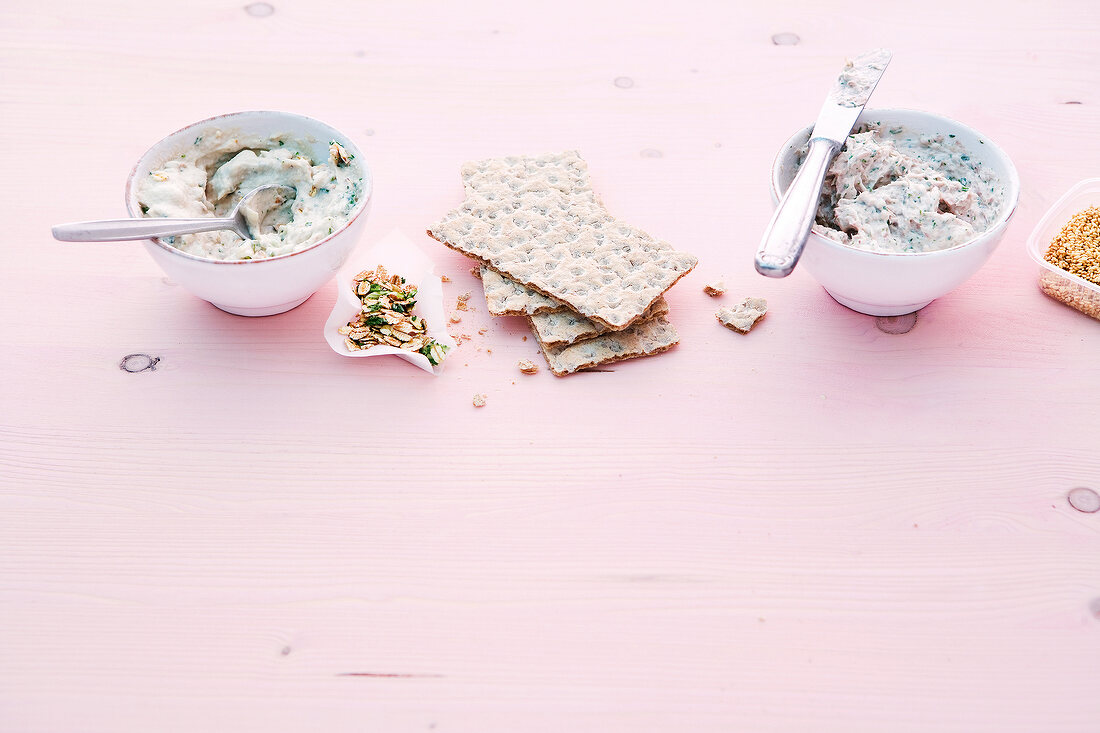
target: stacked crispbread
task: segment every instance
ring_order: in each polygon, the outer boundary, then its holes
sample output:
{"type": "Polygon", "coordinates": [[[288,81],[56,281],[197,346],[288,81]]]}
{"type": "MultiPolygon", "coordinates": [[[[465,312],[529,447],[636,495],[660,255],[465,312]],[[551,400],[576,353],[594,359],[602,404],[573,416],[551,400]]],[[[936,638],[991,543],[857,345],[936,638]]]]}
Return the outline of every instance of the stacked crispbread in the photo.
{"type": "Polygon", "coordinates": [[[615,361],[658,353],[678,343],[678,335],[667,319],[668,305],[661,296],[695,266],[697,259],[608,214],[589,185],[587,165],[574,150],[555,155],[490,159],[462,166],[466,200],[427,231],[432,238],[480,262],[488,309],[494,315],[518,315],[527,317],[553,373],[560,376],[615,361]]]}

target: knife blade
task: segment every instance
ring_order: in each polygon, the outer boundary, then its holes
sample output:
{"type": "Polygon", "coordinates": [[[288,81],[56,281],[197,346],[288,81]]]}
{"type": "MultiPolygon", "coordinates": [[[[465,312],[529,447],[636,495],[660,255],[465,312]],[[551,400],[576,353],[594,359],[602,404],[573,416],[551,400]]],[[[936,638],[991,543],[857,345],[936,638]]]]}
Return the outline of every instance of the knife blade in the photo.
{"type": "Polygon", "coordinates": [[[884,49],[875,49],[848,61],[830,90],[810,136],[807,153],[794,179],[783,196],[765,232],[755,258],[757,272],[770,277],[784,277],[790,274],[799,260],[815,218],[825,176],[833,160],[839,152],[892,58],[891,53],[884,49]]]}

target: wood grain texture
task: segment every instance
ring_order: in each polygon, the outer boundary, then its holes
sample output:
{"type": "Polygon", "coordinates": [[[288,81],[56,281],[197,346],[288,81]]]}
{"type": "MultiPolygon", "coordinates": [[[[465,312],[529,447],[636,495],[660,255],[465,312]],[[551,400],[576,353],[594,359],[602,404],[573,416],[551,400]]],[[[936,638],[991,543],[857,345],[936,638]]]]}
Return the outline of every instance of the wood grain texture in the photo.
{"type": "Polygon", "coordinates": [[[0,179],[7,229],[0,252],[5,318],[0,421],[0,730],[33,733],[148,731],[1046,731],[1095,733],[1100,708],[1100,515],[1076,511],[1065,498],[1072,487],[1100,488],[1100,326],[1040,294],[1023,242],[1045,208],[1100,161],[1100,14],[1086,1],[1041,5],[937,2],[857,14],[814,3],[465,3],[272,1],[273,15],[254,18],[239,1],[186,3],[61,2],[0,8],[0,138],[16,168],[0,179]],[[445,298],[480,290],[466,260],[426,239],[423,228],[461,200],[459,164],[476,158],[580,148],[608,210],[701,259],[699,267],[667,295],[682,343],[668,354],[566,379],[518,373],[518,358],[541,358],[521,319],[491,319],[479,301],[454,331],[472,334],[436,380],[398,361],[340,359],[324,343],[320,329],[335,299],[331,285],[288,314],[260,319],[232,318],[181,290],[136,245],[65,245],[49,238],[52,223],[123,215],[122,186],[133,162],[163,134],[213,114],[252,107],[305,112],[347,132],[366,152],[377,186],[361,253],[395,228],[423,246],[452,279],[445,298]],[[775,149],[812,116],[842,57],[877,45],[896,54],[875,104],[937,110],[984,131],[1014,157],[1023,183],[1019,211],[997,253],[968,283],[922,310],[906,334],[835,304],[804,271],[778,282],[756,276],[750,259],[771,211],[765,180],[775,149]],[[767,297],[770,315],[745,337],[721,328],[712,312],[747,295],[767,297]],[[128,374],[118,364],[129,353],[159,358],[155,369],[128,374]],[[731,289],[723,301],[704,296],[702,284],[723,275],[731,289]],[[63,176],[20,175],[38,162],[63,161],[63,176]],[[771,43],[782,32],[800,36],[793,47],[771,43]]]}

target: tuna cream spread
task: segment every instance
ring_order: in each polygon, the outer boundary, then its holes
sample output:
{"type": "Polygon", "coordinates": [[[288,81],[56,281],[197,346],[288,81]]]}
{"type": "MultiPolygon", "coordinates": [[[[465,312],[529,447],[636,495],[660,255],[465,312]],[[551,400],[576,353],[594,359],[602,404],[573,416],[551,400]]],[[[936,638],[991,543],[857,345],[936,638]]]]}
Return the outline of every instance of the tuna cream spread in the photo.
{"type": "Polygon", "coordinates": [[[914,253],[942,250],[962,244],[988,229],[1000,213],[1006,191],[1003,183],[989,171],[972,161],[966,149],[951,135],[919,135],[904,127],[874,123],[860,126],[848,139],[827,173],[813,231],[848,246],[877,252],[914,253]]]}
{"type": "Polygon", "coordinates": [[[137,196],[144,217],[226,217],[242,195],[263,184],[280,184],[294,188],[297,195],[266,216],[257,239],[245,240],[230,230],[165,237],[164,242],[190,255],[219,260],[242,260],[266,258],[302,251],[346,225],[360,198],[363,176],[362,169],[339,143],[331,141],[327,158],[318,162],[309,158],[309,147],[284,134],[261,139],[214,130],[197,137],[187,149],[137,183],[137,196]]]}

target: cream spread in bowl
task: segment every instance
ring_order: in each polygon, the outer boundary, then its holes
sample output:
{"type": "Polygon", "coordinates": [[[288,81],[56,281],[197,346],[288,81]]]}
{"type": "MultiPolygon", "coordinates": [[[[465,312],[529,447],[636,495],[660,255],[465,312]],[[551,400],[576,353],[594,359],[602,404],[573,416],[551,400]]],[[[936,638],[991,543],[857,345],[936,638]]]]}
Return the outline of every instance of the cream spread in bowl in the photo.
{"type": "Polygon", "coordinates": [[[993,226],[1005,202],[1006,184],[973,160],[967,149],[952,134],[918,134],[903,125],[862,124],[847,140],[827,173],[813,232],[842,244],[871,252],[914,253],[942,250],[964,244],[993,226]]]}
{"type": "Polygon", "coordinates": [[[217,260],[244,260],[269,258],[304,250],[347,225],[362,195],[364,170],[336,140],[330,142],[328,158],[321,160],[310,159],[309,146],[287,134],[260,138],[213,129],[205,131],[175,157],[134,184],[143,216],[189,218],[226,216],[243,194],[263,184],[281,184],[295,188],[295,198],[268,215],[258,238],[247,240],[228,230],[164,238],[163,242],[190,255],[217,260]]]}

